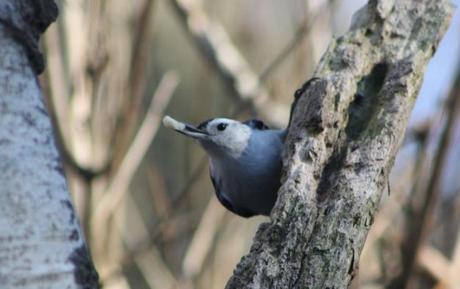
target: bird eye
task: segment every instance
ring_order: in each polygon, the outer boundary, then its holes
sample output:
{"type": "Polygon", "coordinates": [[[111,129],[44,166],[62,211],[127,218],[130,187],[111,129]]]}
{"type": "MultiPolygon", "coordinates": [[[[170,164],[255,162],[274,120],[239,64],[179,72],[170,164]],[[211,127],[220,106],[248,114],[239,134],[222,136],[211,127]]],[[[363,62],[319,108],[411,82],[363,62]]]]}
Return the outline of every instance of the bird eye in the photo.
{"type": "Polygon", "coordinates": [[[222,131],[226,129],[227,125],[228,124],[223,123],[219,123],[217,126],[217,129],[220,131],[222,131]]]}

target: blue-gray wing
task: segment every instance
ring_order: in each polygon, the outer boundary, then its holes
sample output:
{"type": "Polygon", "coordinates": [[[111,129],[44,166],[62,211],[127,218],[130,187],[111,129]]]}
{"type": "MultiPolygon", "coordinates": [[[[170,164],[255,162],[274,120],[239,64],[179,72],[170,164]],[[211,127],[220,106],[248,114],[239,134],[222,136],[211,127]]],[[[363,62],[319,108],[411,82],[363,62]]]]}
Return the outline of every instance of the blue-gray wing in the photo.
{"type": "Polygon", "coordinates": [[[242,123],[244,124],[252,128],[252,129],[261,130],[268,130],[269,128],[263,121],[256,119],[252,119],[244,122],[242,123]]]}
{"type": "Polygon", "coordinates": [[[221,204],[227,209],[237,215],[247,218],[258,215],[250,210],[249,210],[235,206],[227,196],[221,192],[221,186],[217,179],[213,176],[211,171],[210,170],[210,175],[213,186],[215,190],[216,195],[221,204]]]}

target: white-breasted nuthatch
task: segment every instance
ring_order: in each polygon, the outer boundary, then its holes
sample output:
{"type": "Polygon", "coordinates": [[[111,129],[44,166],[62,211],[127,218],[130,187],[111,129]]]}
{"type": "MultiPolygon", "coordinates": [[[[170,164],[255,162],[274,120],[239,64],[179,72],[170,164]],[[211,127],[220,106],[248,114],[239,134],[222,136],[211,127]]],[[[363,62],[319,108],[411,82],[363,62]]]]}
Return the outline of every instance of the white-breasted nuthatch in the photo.
{"type": "Polygon", "coordinates": [[[163,120],[165,126],[172,128],[178,132],[197,140],[205,150],[209,157],[211,179],[218,199],[227,209],[240,216],[247,217],[258,215],[269,215],[275,203],[280,183],[282,164],[281,152],[286,134],[286,130],[271,130],[260,120],[251,120],[243,122],[224,118],[216,118],[205,121],[196,127],[185,123],[179,122],[166,115],[163,120]]]}

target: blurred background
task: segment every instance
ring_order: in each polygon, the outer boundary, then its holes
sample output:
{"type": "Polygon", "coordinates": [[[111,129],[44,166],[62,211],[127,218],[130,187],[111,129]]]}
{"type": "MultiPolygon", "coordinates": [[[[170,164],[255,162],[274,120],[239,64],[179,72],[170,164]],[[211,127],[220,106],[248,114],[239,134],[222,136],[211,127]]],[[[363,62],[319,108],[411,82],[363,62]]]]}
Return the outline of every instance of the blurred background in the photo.
{"type": "MultiPolygon", "coordinates": [[[[223,288],[237,263],[248,250],[258,225],[269,219],[261,217],[243,219],[229,213],[217,202],[208,174],[207,159],[195,142],[161,126],[161,119],[164,114],[195,124],[212,117],[221,116],[242,119],[258,117],[273,127],[286,126],[294,91],[309,78],[332,37],[344,33],[348,28],[353,14],[366,1],[326,0],[130,0],[59,0],[60,17],[46,32],[43,44],[48,66],[40,80],[53,119],[70,189],[89,245],[104,288],[223,288]]],[[[357,288],[460,288],[460,115],[460,12],[457,10],[450,28],[429,67],[401,150],[392,173],[388,193],[384,192],[380,211],[370,232],[361,259],[357,288]]]]}

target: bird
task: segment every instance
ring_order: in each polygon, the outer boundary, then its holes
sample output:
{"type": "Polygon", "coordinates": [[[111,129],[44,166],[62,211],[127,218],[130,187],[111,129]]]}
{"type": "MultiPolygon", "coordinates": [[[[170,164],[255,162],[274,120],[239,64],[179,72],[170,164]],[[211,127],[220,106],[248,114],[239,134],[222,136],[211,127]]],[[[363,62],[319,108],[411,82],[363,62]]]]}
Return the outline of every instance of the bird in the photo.
{"type": "Polygon", "coordinates": [[[178,121],[169,116],[164,116],[163,125],[197,141],[208,155],[210,176],[217,198],[224,207],[238,216],[247,218],[258,215],[269,216],[277,198],[277,193],[281,184],[280,180],[282,168],[282,150],[286,136],[287,130],[271,129],[260,120],[253,119],[242,122],[226,118],[211,118],[195,126],[178,121]]]}

